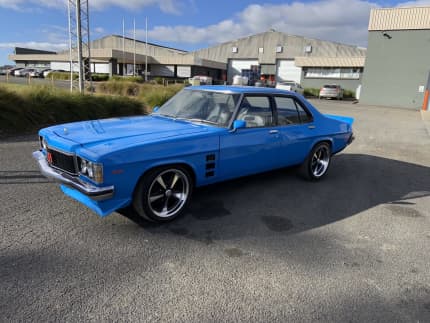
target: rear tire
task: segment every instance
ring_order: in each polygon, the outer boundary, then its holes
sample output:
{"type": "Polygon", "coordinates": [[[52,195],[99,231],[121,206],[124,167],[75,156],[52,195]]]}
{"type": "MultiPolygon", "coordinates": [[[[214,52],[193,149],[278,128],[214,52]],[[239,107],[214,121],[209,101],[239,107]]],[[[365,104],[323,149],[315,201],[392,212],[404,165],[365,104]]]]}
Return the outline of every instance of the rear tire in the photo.
{"type": "Polygon", "coordinates": [[[133,198],[133,206],[137,213],[144,219],[155,222],[165,222],[170,221],[181,215],[184,211],[191,198],[193,187],[193,180],[188,170],[182,166],[176,165],[157,168],[150,171],[142,177],[137,186],[133,198]]]}
{"type": "Polygon", "coordinates": [[[330,145],[326,142],[320,142],[314,146],[310,153],[301,166],[300,171],[302,176],[306,179],[312,181],[317,181],[321,179],[327,172],[330,165],[331,157],[331,150],[330,145]]]}

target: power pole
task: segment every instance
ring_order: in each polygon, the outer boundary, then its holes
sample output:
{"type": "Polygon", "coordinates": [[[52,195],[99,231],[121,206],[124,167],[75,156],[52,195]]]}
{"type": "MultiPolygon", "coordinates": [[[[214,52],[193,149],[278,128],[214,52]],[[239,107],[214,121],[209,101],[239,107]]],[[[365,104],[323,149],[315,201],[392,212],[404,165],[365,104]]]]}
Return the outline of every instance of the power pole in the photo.
{"type": "Polygon", "coordinates": [[[92,90],[91,65],[90,38],[89,19],[89,8],[88,4],[89,0],[68,0],[69,39],[70,78],[70,91],[78,90],[80,93],[84,93],[85,89],[85,83],[88,83],[92,90]],[[78,71],[78,78],[74,79],[72,73],[78,71]]]}
{"type": "Polygon", "coordinates": [[[147,70],[148,66],[148,20],[146,16],[145,21],[145,82],[149,81],[148,80],[148,74],[147,70]]]}

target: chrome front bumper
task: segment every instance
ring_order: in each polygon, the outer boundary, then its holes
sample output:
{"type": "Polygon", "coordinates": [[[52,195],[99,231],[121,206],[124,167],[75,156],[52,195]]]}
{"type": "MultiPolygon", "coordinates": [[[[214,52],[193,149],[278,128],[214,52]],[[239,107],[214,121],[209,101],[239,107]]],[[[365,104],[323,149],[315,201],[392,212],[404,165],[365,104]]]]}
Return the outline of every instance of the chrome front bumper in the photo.
{"type": "Polygon", "coordinates": [[[108,199],[113,197],[114,191],[114,186],[110,186],[100,187],[87,183],[79,179],[78,177],[69,175],[69,174],[56,170],[49,166],[44,155],[41,151],[36,151],[32,153],[33,158],[37,160],[41,173],[47,178],[60,183],[68,186],[77,190],[92,199],[98,201],[108,199]]]}

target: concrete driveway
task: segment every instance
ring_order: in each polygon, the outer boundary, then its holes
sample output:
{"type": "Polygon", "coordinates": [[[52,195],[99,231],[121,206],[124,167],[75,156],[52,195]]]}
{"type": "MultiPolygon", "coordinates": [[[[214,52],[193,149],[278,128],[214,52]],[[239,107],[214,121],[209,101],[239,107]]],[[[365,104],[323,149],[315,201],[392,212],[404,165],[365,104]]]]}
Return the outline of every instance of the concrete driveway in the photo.
{"type": "Polygon", "coordinates": [[[309,183],[298,177],[294,169],[281,170],[198,189],[187,215],[168,225],[159,226],[138,222],[129,210],[101,219],[80,204],[64,196],[56,185],[45,181],[39,174],[30,153],[38,147],[36,136],[3,140],[0,144],[0,234],[0,321],[80,321],[279,322],[429,322],[430,315],[430,137],[418,111],[365,106],[357,104],[324,100],[313,102],[324,112],[355,117],[356,142],[334,158],[327,177],[319,183],[309,183]]]}

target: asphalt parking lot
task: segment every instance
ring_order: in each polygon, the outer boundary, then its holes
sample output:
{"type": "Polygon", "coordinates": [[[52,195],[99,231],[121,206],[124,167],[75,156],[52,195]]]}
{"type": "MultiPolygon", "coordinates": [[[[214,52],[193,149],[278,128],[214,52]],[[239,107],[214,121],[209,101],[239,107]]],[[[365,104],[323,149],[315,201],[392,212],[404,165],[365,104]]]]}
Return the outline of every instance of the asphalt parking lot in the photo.
{"type": "Polygon", "coordinates": [[[12,76],[6,77],[6,75],[0,75],[0,84],[3,83],[17,84],[26,85],[30,84],[33,85],[40,85],[53,86],[61,88],[70,88],[70,81],[58,80],[54,80],[42,78],[33,78],[29,79],[26,77],[22,77],[12,76]]]}
{"type": "Polygon", "coordinates": [[[319,183],[306,182],[296,175],[295,169],[285,169],[198,189],[187,215],[167,225],[159,226],[136,221],[130,212],[117,213],[102,219],[78,203],[64,196],[57,186],[41,177],[30,153],[38,147],[36,136],[4,139],[0,142],[0,315],[0,321],[91,321],[268,322],[430,322],[430,137],[419,111],[364,106],[357,103],[314,100],[322,112],[354,116],[356,139],[351,146],[334,158],[327,177],[319,183]]]}

